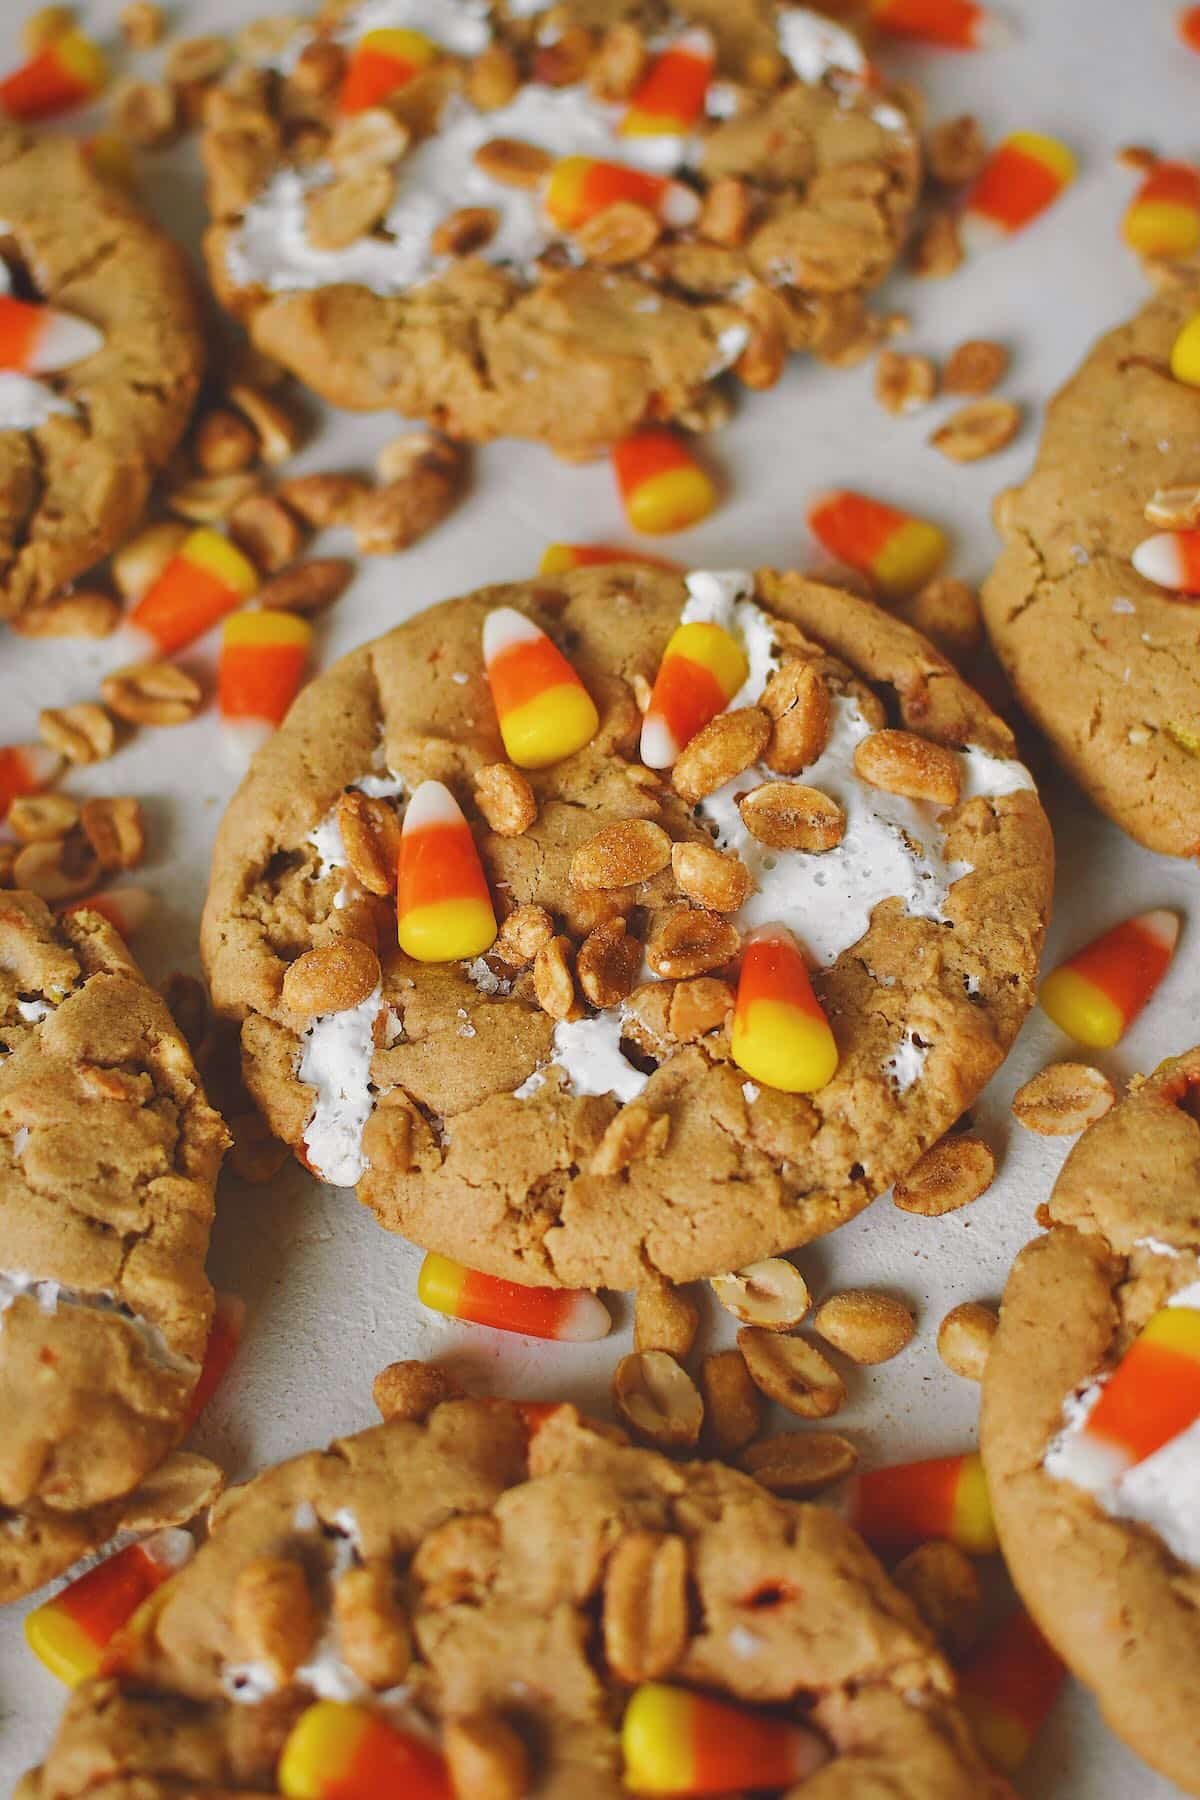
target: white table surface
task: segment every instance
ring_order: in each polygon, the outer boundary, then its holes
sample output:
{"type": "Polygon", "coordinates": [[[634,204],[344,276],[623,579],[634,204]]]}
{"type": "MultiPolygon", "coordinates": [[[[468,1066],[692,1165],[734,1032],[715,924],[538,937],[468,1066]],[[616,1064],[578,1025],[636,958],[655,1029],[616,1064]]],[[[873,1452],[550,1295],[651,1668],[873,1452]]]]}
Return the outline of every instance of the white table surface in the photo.
{"type": "MultiPolygon", "coordinates": [[[[972,262],[947,282],[892,281],[882,305],[912,312],[911,347],[942,359],[963,337],[997,337],[1012,348],[1006,391],[1028,408],[1028,426],[1008,451],[972,467],[953,466],[925,444],[952,401],[903,420],[886,417],[873,401],[871,366],[832,372],[798,359],[773,393],[753,396],[710,448],[729,478],[729,499],[707,523],[663,547],[698,566],[814,563],[802,518],[807,495],[827,485],[858,485],[953,530],[952,572],[980,580],[995,550],[988,502],[1029,468],[1041,406],[1098,334],[1134,310],[1146,288],[1116,229],[1134,178],[1113,161],[1116,146],[1139,141],[1176,156],[1195,152],[1200,60],[1176,44],[1171,0],[1004,0],[1016,33],[1012,46],[982,56],[898,53],[887,64],[924,86],[932,118],[973,110],[991,139],[1022,126],[1056,133],[1079,153],[1081,178],[1055,209],[1020,239],[972,262]]],[[[384,1235],[351,1195],[319,1186],[292,1164],[267,1191],[224,1178],[210,1266],[215,1284],[245,1296],[249,1323],[236,1369],[192,1436],[236,1480],[286,1455],[371,1423],[370,1377],[391,1358],[442,1356],[480,1391],[572,1399],[603,1408],[611,1365],[629,1346],[629,1306],[616,1300],[617,1332],[601,1346],[546,1346],[445,1322],[415,1304],[416,1249],[384,1235]]],[[[848,1284],[887,1287],[915,1305],[918,1338],[893,1364],[850,1373],[851,1404],[840,1418],[870,1459],[891,1460],[964,1447],[974,1436],[978,1390],[944,1370],[933,1344],[939,1319],[959,1300],[994,1300],[1070,1143],[1024,1134],[1007,1112],[1014,1088],[1069,1046],[1038,1011],[975,1111],[1000,1163],[997,1181],[977,1205],[937,1221],[905,1216],[884,1197],[855,1222],[798,1256],[815,1296],[848,1284]]],[[[503,443],[478,454],[471,495],[443,528],[401,558],[369,561],[320,629],[320,666],[431,601],[531,571],[547,539],[628,540],[607,467],[568,468],[533,446],[503,443]]],[[[1197,913],[1195,868],[1139,850],[1060,782],[1045,794],[1057,834],[1060,874],[1050,962],[1115,920],[1150,906],[1175,905],[1188,921],[1181,952],[1156,1000],[1103,1065],[1119,1081],[1197,1040],[1200,975],[1190,936],[1197,913]]],[[[161,904],[136,944],[151,979],[197,966],[196,935],[213,832],[232,785],[217,762],[211,714],[175,731],[144,732],[109,762],[71,779],[74,793],[135,792],[146,805],[151,853],[143,876],[161,904]]],[[[1069,1683],[1017,1784],[1031,1800],[1167,1800],[1174,1792],[1108,1735],[1083,1688],[1069,1683]]],[[[38,643],[0,634],[0,720],[4,742],[33,735],[37,708],[90,697],[113,655],[104,645],[38,643]]],[[[5,1789],[47,1744],[64,1693],[24,1649],[19,1605],[0,1616],[0,1779],[5,1789]]],[[[164,222],[194,247],[203,215],[194,142],[146,162],[146,194],[164,222]]],[[[319,414],[298,469],[365,467],[396,426],[388,419],[319,414]]],[[[178,32],[225,29],[255,15],[253,0],[197,0],[176,10],[178,32]]],[[[22,0],[0,5],[0,67],[15,62],[22,0]]],[[[92,0],[81,9],[87,27],[113,37],[119,0],[92,0]]],[[[713,1343],[729,1336],[724,1318],[706,1326],[713,1343]]],[[[211,668],[209,645],[192,660],[211,668]]]]}

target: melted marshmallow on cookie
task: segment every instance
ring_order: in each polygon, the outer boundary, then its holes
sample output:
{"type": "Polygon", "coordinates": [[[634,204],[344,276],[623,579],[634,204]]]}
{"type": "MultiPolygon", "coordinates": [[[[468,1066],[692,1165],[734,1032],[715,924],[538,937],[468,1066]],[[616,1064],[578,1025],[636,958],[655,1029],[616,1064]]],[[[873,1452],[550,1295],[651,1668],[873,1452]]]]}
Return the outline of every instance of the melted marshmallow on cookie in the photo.
{"type": "Polygon", "coordinates": [[[107,1292],[90,1293],[68,1286],[53,1279],[40,1278],[20,1272],[0,1271],[0,1330],[3,1330],[3,1314],[20,1298],[32,1298],[44,1315],[53,1316],[62,1307],[78,1308],[117,1317],[134,1331],[150,1361],[169,1372],[194,1375],[198,1365],[172,1352],[162,1330],[107,1292]]]}

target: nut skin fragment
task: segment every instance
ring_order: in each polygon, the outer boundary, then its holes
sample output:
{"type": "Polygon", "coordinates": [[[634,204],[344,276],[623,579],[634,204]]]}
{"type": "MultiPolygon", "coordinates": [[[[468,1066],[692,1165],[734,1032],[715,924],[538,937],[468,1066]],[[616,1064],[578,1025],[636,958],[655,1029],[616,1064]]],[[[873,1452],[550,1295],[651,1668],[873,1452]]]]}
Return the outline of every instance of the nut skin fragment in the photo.
{"type": "Polygon", "coordinates": [[[817,1347],[806,1340],[756,1326],[746,1326],[737,1333],[737,1344],[753,1381],[766,1396],[802,1418],[820,1418],[832,1415],[846,1402],[846,1390],[842,1378],[817,1347]]]}
{"type": "Polygon", "coordinates": [[[462,1396],[462,1389],[449,1371],[437,1365],[415,1360],[392,1362],[377,1374],[372,1385],[372,1397],[384,1422],[399,1420],[420,1423],[438,1406],[447,1400],[462,1396]]]}
{"type": "Polygon", "coordinates": [[[395,1593],[391,1567],[377,1562],[345,1570],[335,1583],[333,1601],[340,1655],[357,1677],[375,1691],[390,1688],[403,1681],[411,1663],[411,1641],[407,1622],[395,1593]]]}
{"type": "Polygon", "coordinates": [[[610,1669],[620,1681],[631,1683],[661,1679],[676,1667],[686,1648],[688,1636],[687,1551],[682,1537],[637,1529],[621,1538],[610,1556],[605,1574],[602,1613],[605,1656],[610,1669]]]}
{"type": "Polygon", "coordinates": [[[662,1350],[682,1361],[691,1351],[699,1324],[699,1309],[689,1290],[661,1279],[638,1288],[635,1298],[633,1339],[635,1351],[662,1350]]]}
{"type": "Polygon", "coordinates": [[[380,964],[375,950],[358,938],[344,937],[304,953],[289,965],[283,979],[281,995],[284,1005],[299,1016],[310,1017],[349,1009],[358,1005],[371,994],[380,981],[380,964]]]}
{"type": "Polygon", "coordinates": [[[1075,1135],[1110,1111],[1116,1100],[1115,1089],[1101,1071],[1090,1065],[1073,1062],[1063,1062],[1047,1066],[1018,1090],[1012,1101],[1012,1114],[1023,1127],[1040,1135],[1075,1135]]]}
{"type": "Polygon", "coordinates": [[[737,911],[748,897],[753,887],[749,873],[736,854],[721,852],[705,844],[676,842],[671,848],[671,867],[677,883],[686,897],[705,909],[721,913],[737,911]]]}
{"type": "Polygon", "coordinates": [[[716,1456],[726,1458],[741,1450],[756,1437],[762,1423],[763,1401],[739,1350],[732,1349],[710,1354],[703,1359],[700,1370],[700,1385],[705,1411],[704,1437],[706,1446],[716,1456]]]}
{"type": "Polygon", "coordinates": [[[1004,345],[992,340],[966,340],[952,351],[943,369],[943,388],[946,393],[959,395],[980,396],[987,394],[1002,380],[1008,368],[1009,354],[1004,345]]]}
{"type": "Polygon", "coordinates": [[[316,1615],[301,1564],[289,1558],[265,1555],[246,1564],[239,1573],[233,1592],[231,1624],[235,1636],[250,1660],[266,1663],[281,1686],[288,1681],[311,1652],[317,1633],[316,1615]]]}
{"type": "Polygon", "coordinates": [[[819,672],[809,663],[794,660],[786,663],[769,678],[760,703],[773,722],[765,756],[768,767],[779,774],[794,775],[817,761],[827,744],[831,724],[832,706],[828,689],[819,672]]]}
{"type": "Polygon", "coordinates": [[[718,715],[693,736],[674,765],[671,782],[682,799],[694,805],[746,770],[763,755],[771,734],[771,720],[765,712],[755,706],[718,715]]]}
{"type": "Polygon", "coordinates": [[[571,885],[579,888],[605,890],[637,885],[652,878],[668,866],[672,853],[671,839],[661,827],[647,819],[617,820],[603,827],[575,851],[570,864],[571,885]]]}
{"type": "Polygon", "coordinates": [[[901,1301],[891,1296],[866,1290],[847,1290],[823,1302],[813,1317],[812,1326],[825,1340],[855,1363],[872,1365],[888,1361],[907,1346],[915,1333],[915,1321],[909,1308],[901,1301]]]}
{"type": "Polygon", "coordinates": [[[956,1135],[943,1138],[926,1152],[903,1179],[896,1182],[893,1191],[894,1204],[904,1211],[932,1218],[957,1210],[979,1198],[991,1184],[995,1173],[995,1157],[990,1147],[979,1138],[969,1135],[956,1135]]]}
{"type": "Polygon", "coordinates": [[[703,1403],[700,1393],[685,1370],[667,1352],[652,1350],[628,1354],[619,1361],[613,1375],[613,1399],[617,1412],[636,1438],[659,1449],[681,1449],[697,1444],[703,1421],[703,1403]]]}
{"type": "Polygon", "coordinates": [[[524,1744],[513,1728],[496,1715],[488,1714],[465,1719],[451,1719],[445,1726],[442,1746],[456,1800],[522,1800],[529,1789],[529,1763],[524,1744]]]}
{"type": "Polygon", "coordinates": [[[952,461],[965,464],[978,461],[1002,450],[1015,438],[1022,424],[1021,409],[1012,402],[992,397],[967,402],[930,436],[929,444],[952,461]]]}
{"type": "Polygon", "coordinates": [[[866,782],[883,790],[915,800],[925,800],[941,806],[954,806],[960,797],[962,777],[960,764],[954,753],[943,746],[902,730],[882,729],[862,739],[855,748],[853,760],[856,773],[866,782]]]}
{"type": "Polygon", "coordinates": [[[912,1600],[920,1616],[953,1660],[961,1659],[977,1642],[982,1625],[983,1597],[975,1562],[954,1544],[943,1540],[930,1540],[911,1551],[892,1570],[892,1580],[912,1600]]]}
{"type": "Polygon", "coordinates": [[[858,1463],[858,1450],[850,1440],[838,1433],[812,1432],[789,1432],[764,1438],[744,1449],[737,1460],[739,1466],[773,1493],[793,1498],[805,1498],[820,1492],[852,1472],[858,1463]]]}
{"type": "Polygon", "coordinates": [[[791,782],[771,782],[762,784],[740,798],[738,804],[742,821],[757,840],[772,848],[801,850],[811,853],[820,853],[836,847],[844,838],[846,819],[842,807],[818,789],[791,782]]]}
{"type": "Polygon", "coordinates": [[[1000,1322],[995,1310],[977,1302],[965,1302],[951,1309],[940,1322],[937,1337],[937,1349],[942,1362],[954,1373],[965,1379],[980,1382],[983,1378],[992,1339],[1000,1322]]]}
{"type": "Polygon", "coordinates": [[[778,1257],[763,1260],[734,1273],[711,1277],[710,1285],[720,1304],[743,1324],[778,1331],[787,1331],[800,1323],[809,1311],[811,1302],[808,1287],[800,1271],[785,1258],[778,1257]]]}

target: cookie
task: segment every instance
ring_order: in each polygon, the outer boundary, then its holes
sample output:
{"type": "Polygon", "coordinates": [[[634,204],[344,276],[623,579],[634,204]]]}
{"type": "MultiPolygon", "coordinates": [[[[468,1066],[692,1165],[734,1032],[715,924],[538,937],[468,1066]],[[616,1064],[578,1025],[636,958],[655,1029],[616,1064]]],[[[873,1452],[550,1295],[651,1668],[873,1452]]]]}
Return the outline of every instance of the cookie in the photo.
{"type": "Polygon", "coordinates": [[[398,1418],[268,1471],[218,1504],[207,1545],[157,1596],[117,1675],[77,1689],[44,1765],[18,1788],[19,1800],[64,1800],[85,1790],[98,1799],[277,1791],[279,1762],[295,1725],[317,1698],[357,1704],[436,1751],[471,1721],[471,1740],[504,1747],[508,1780],[454,1785],[454,1792],[600,1800],[625,1794],[619,1724],[637,1684],[649,1677],[806,1723],[827,1761],[804,1785],[812,1800],[886,1791],[898,1800],[998,1800],[1006,1788],[985,1769],[953,1697],[953,1677],[917,1615],[850,1527],[828,1508],[775,1498],[749,1477],[713,1462],[679,1466],[558,1405],[528,1435],[521,1408],[506,1403],[453,1398],[419,1422],[398,1418]],[[268,1602],[286,1590],[298,1598],[285,1629],[272,1629],[268,1602]],[[648,1593],[630,1575],[651,1555],[659,1568],[648,1593]]]}
{"type": "Polygon", "coordinates": [[[430,609],[344,659],[307,688],[235,797],[216,841],[201,942],[216,1008],[240,1021],[244,1076],[272,1130],[323,1178],[357,1190],[386,1227],[479,1269],[530,1284],[631,1287],[653,1270],[682,1281],[738,1267],[826,1232],[863,1208],[956,1120],[998,1066],[1030,1006],[1050,895],[1052,852],[1047,823],[1006,728],[925,639],[864,600],[790,575],[676,574],[625,565],[493,588],[430,609]],[[405,798],[427,777],[448,784],[469,818],[503,932],[486,958],[418,963],[397,950],[394,843],[405,798]],[[638,756],[644,704],[679,619],[724,623],[744,647],[751,673],[714,736],[754,739],[729,780],[695,806],[638,756]],[[731,980],[744,933],[767,922],[792,927],[812,958],[816,994],[837,1038],[838,1071],[818,1093],[789,1094],[747,1078],[730,1057],[731,980]],[[584,682],[600,716],[592,741],[562,762],[520,773],[507,765],[482,653],[483,621],[506,606],[546,631],[584,682]],[[775,670],[769,703],[784,711],[803,670],[827,706],[827,746],[799,777],[808,804],[845,819],[842,841],[822,852],[772,847],[770,813],[790,797],[758,756],[797,766],[755,703],[775,670]],[[869,785],[853,768],[857,746],[888,725],[903,726],[961,782],[962,803],[946,811],[869,785]],[[710,852],[695,870],[670,854],[683,844],[710,852]],[[754,836],[736,802],[756,788],[754,836]]]}
{"type": "Polygon", "coordinates": [[[247,59],[209,102],[204,142],[211,216],[206,258],[214,289],[262,348],[337,406],[426,418],[457,437],[484,442],[504,434],[542,441],[569,459],[594,455],[650,419],[706,428],[729,410],[716,380],[732,366],[749,387],[772,385],[793,348],[836,360],[872,337],[862,298],[888,274],[903,242],[921,181],[918,136],[899,96],[879,86],[855,37],[814,13],[755,0],[689,0],[668,12],[654,0],[573,0],[555,9],[554,38],[527,9],[436,0],[419,14],[432,64],[363,113],[337,111],[359,39],[414,16],[390,0],[327,8],[316,23],[285,35],[251,30],[247,59]],[[692,26],[686,41],[711,67],[703,109],[684,135],[621,135],[619,129],[654,42],[692,26]],[[643,173],[604,184],[611,206],[547,186],[569,157],[620,163],[643,173]]]}
{"type": "Polygon", "coordinates": [[[1200,1714],[1200,1527],[1196,1505],[1200,1425],[1193,1423],[1149,1453],[1150,1438],[1138,1444],[1141,1459],[1125,1467],[1128,1454],[1102,1432],[1123,1389],[1127,1424],[1153,1428],[1167,1393],[1186,1393],[1186,1384],[1161,1365],[1145,1387],[1146,1345],[1131,1349],[1149,1320],[1158,1317],[1151,1339],[1187,1320],[1178,1307],[1200,1307],[1200,1048],[1166,1061],[1082,1136],[1065,1163],[1049,1201],[1047,1233],[1021,1251],[1009,1278],[984,1380],[981,1445],[1001,1543],[1013,1578],[1045,1634],[1074,1672],[1094,1690],[1110,1727],[1149,1763],[1188,1793],[1200,1793],[1200,1714]],[[1113,1396],[1095,1422],[1091,1416],[1111,1384],[1113,1396]]]}
{"type": "Polygon", "coordinates": [[[128,198],[99,177],[76,142],[0,126],[0,293],[6,276],[15,298],[49,305],[78,325],[82,359],[42,373],[0,373],[0,619],[29,612],[111,551],[141,517],[153,477],[163,467],[184,430],[200,381],[204,355],[198,306],[182,254],[150,225],[128,198]]]}
{"type": "Polygon", "coordinates": [[[1200,459],[1200,392],[1170,375],[1170,352],[1180,328],[1200,307],[1200,290],[1193,286],[1160,295],[1130,321],[1101,339],[1049,408],[1034,472],[1022,486],[999,496],[994,518],[1006,545],[982,591],[982,605],[990,637],[1020,699],[1064,765],[1098,808],[1148,849],[1186,858],[1200,851],[1200,666],[1195,653],[1195,610],[1139,574],[1130,561],[1135,548],[1159,527],[1147,522],[1145,508],[1159,489],[1195,485],[1200,459]]]}
{"type": "Polygon", "coordinates": [[[87,910],[58,919],[31,893],[0,893],[0,1276],[0,1602],[35,1588],[109,1534],[127,1511],[127,1498],[152,1476],[181,1436],[205,1349],[214,1298],[203,1269],[225,1129],[205,1100],[189,1053],[160,996],[147,986],[111,926],[87,910]]]}

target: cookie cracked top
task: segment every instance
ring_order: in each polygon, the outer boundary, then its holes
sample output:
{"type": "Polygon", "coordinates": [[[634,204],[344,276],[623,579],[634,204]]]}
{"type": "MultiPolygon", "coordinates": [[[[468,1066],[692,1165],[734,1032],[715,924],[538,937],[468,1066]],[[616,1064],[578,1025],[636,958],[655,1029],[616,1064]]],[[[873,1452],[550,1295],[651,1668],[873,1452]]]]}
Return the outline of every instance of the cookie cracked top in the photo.
{"type": "Polygon", "coordinates": [[[317,1172],[357,1190],[387,1227],[475,1267],[526,1283],[631,1287],[651,1268],[679,1281],[738,1267],[821,1234],[860,1210],[954,1122],[1001,1061],[1030,1004],[1049,901],[1052,851],[1047,823],[1005,727],[926,640],[864,601],[788,574],[679,576],[619,566],[491,589],[431,609],[348,657],[307,689],[236,795],[219,832],[201,938],[216,1007],[240,1020],[244,1075],[271,1127],[317,1172]],[[822,758],[800,773],[846,821],[842,842],[826,850],[774,849],[746,828],[738,794],[793,791],[762,760],[694,805],[638,756],[643,704],[684,609],[719,613],[750,647],[748,689],[725,719],[765,744],[771,720],[756,707],[766,682],[808,669],[829,694],[831,726],[822,758]],[[416,963],[397,949],[394,844],[406,797],[427,777],[446,782],[467,813],[502,927],[492,952],[466,963],[416,963]],[[838,1043],[839,1069],[818,1093],[796,1096],[748,1081],[730,1059],[729,1017],[743,932],[765,918],[793,929],[814,963],[813,985],[838,1043]],[[496,607],[514,607],[548,633],[588,687],[601,722],[584,750],[512,782],[482,661],[483,622],[496,607]],[[852,765],[856,745],[881,727],[904,727],[951,762],[962,785],[956,806],[908,801],[862,782],[852,765]],[[718,844],[745,900],[713,887],[666,850],[711,851],[718,844]],[[646,877],[613,850],[650,835],[661,847],[646,877]],[[515,810],[497,799],[497,784],[516,790],[515,810]]]}
{"type": "Polygon", "coordinates": [[[755,388],[778,380],[789,349],[810,349],[832,361],[869,331],[862,300],[896,261],[921,181],[917,133],[898,97],[879,83],[855,37],[818,14],[761,0],[682,0],[674,6],[613,0],[567,0],[547,21],[525,9],[450,0],[367,0],[326,9],[311,26],[250,34],[244,61],[208,104],[204,146],[212,224],[207,241],[208,272],[222,301],[247,323],[257,343],[336,405],[425,417],[460,438],[529,437],[573,458],[596,453],[649,420],[712,424],[728,405],[713,383],[730,366],[755,388]],[[654,54],[685,38],[713,61],[704,112],[680,135],[622,135],[619,126],[654,54]],[[416,27],[434,54],[429,66],[364,111],[339,116],[339,99],[356,44],[372,32],[416,27]],[[603,207],[555,203],[548,187],[554,168],[573,156],[623,164],[668,185],[603,207]]]}
{"type": "Polygon", "coordinates": [[[184,429],[200,384],[204,353],[197,302],[182,253],[150,224],[131,201],[94,173],[78,143],[3,126],[0,130],[0,291],[66,312],[98,346],[88,355],[33,378],[14,372],[0,377],[0,619],[32,610],[111,551],[141,518],[153,478],[166,462],[184,429]]]}
{"type": "Polygon", "coordinates": [[[204,1271],[217,1171],[226,1140],[223,1124],[206,1102],[189,1053],[158,993],[147,986],[110,925],[87,911],[56,920],[33,894],[0,893],[0,1235],[4,1244],[0,1288],[0,1601],[35,1587],[106,1536],[120,1518],[120,1502],[150,1475],[179,1439],[204,1354],[213,1296],[204,1271]]]}
{"type": "Polygon", "coordinates": [[[1156,1334],[1200,1306],[1200,1048],[1167,1060],[1086,1132],[1067,1158],[1045,1210],[1048,1230],[1019,1254],[1006,1285],[999,1329],[987,1359],[980,1441],[999,1534],[1011,1574],[1044,1633],[1077,1675],[1095,1690],[1107,1721],[1144,1759],[1190,1794],[1197,1791],[1197,1684],[1200,1679],[1200,1531],[1195,1500],[1200,1487],[1200,1424],[1193,1423],[1129,1466],[1103,1448],[1098,1457],[1088,1423],[1108,1388],[1120,1378],[1136,1412],[1151,1411],[1174,1374],[1160,1367],[1151,1386],[1138,1389],[1130,1352],[1153,1319],[1156,1334]]]}
{"type": "Polygon", "coordinates": [[[77,1689],[44,1764],[17,1789],[21,1800],[107,1799],[277,1791],[279,1762],[296,1723],[318,1697],[352,1703],[438,1751],[468,1719],[478,1740],[506,1745],[508,1782],[471,1791],[527,1793],[541,1800],[616,1800],[624,1794],[619,1721],[650,1656],[660,1679],[750,1708],[767,1707],[816,1731],[830,1757],[804,1787],[813,1800],[838,1800],[875,1790],[909,1800],[998,1800],[1005,1786],[985,1768],[953,1698],[953,1676],[916,1614],[851,1528],[829,1509],[780,1499],[719,1463],[676,1465],[559,1405],[530,1433],[520,1409],[505,1402],[446,1400],[421,1421],[401,1417],[275,1468],[227,1495],[214,1511],[211,1536],[190,1565],[160,1590],[118,1675],[77,1689]],[[638,1591],[629,1574],[650,1555],[659,1559],[653,1595],[638,1591]],[[295,1598],[283,1630],[277,1598],[286,1588],[295,1598]]]}

